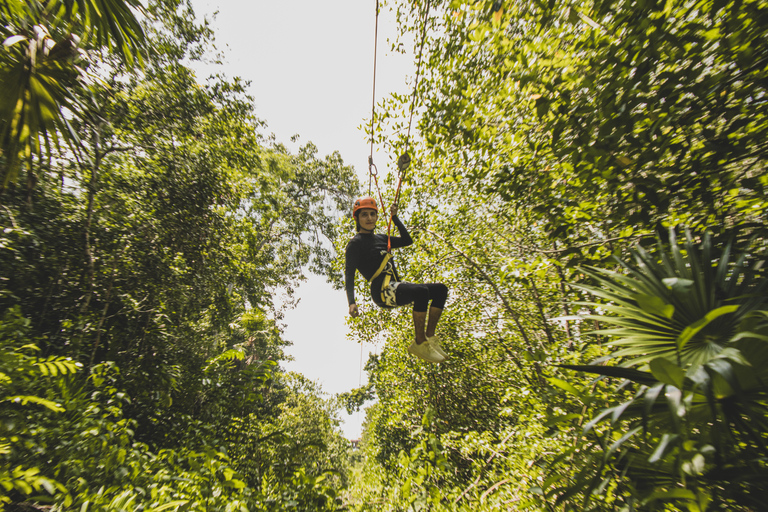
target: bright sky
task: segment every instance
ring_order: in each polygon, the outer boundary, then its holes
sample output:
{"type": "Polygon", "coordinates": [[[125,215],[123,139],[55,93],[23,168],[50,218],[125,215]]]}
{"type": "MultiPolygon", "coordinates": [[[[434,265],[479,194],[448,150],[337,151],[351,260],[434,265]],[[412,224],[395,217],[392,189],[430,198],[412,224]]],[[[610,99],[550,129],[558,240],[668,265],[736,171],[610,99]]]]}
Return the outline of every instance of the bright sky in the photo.
{"type": "MultiPolygon", "coordinates": [[[[219,11],[212,23],[218,47],[224,54],[223,74],[251,81],[250,93],[255,99],[256,116],[268,122],[268,130],[289,147],[295,149],[288,139],[298,133],[302,144],[312,140],[322,156],[338,150],[346,164],[354,166],[361,177],[366,175],[370,143],[360,128],[371,112],[375,17],[376,0],[296,0],[288,2],[269,0],[192,0],[198,19],[219,11]]],[[[286,338],[295,344],[287,351],[296,359],[285,367],[320,383],[326,393],[335,394],[359,387],[361,346],[346,337],[347,302],[343,291],[336,291],[320,277],[311,276],[298,290],[299,306],[286,315],[286,338]]],[[[392,91],[406,92],[405,78],[414,72],[411,57],[391,53],[386,39],[395,37],[395,15],[382,7],[379,16],[378,52],[376,93],[377,101],[392,91]]],[[[350,439],[360,437],[364,413],[349,415],[342,411],[344,433],[350,439]]],[[[375,346],[365,343],[363,361],[375,346]]],[[[374,153],[374,162],[388,161],[383,154],[374,153]]]]}

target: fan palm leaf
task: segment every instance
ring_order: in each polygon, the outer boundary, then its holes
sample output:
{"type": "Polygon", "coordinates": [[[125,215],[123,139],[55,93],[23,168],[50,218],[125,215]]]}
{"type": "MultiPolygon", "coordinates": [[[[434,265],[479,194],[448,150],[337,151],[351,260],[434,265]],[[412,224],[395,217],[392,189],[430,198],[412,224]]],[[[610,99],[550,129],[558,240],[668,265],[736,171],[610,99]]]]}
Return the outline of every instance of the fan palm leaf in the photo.
{"type": "Polygon", "coordinates": [[[687,230],[681,243],[671,231],[668,245],[659,241],[654,253],[638,248],[632,251],[632,261],[618,261],[621,271],[592,268],[584,270],[598,286],[579,285],[597,300],[578,302],[596,312],[587,317],[609,327],[595,332],[606,338],[615,349],[603,362],[614,360],[617,364],[561,365],[572,370],[621,379],[619,389],[636,389],[631,399],[617,389],[615,400],[584,423],[582,433],[599,441],[585,444],[592,470],[581,469],[579,486],[587,495],[598,492],[608,473],[630,485],[643,503],[684,502],[695,508],[705,509],[711,500],[732,501],[748,506],[756,492],[767,494],[757,482],[768,474],[768,278],[762,268],[766,257],[748,251],[734,256],[731,244],[716,248],[707,234],[698,240],[687,230]]]}
{"type": "Polygon", "coordinates": [[[668,249],[659,241],[657,253],[661,261],[640,247],[633,251],[634,263],[618,261],[624,273],[592,268],[583,270],[598,283],[599,287],[576,285],[605,302],[581,302],[576,304],[603,309],[608,315],[591,315],[587,318],[617,327],[599,333],[612,339],[610,344],[620,348],[612,357],[622,359],[622,366],[643,366],[657,357],[664,357],[686,367],[705,363],[726,347],[747,315],[766,306],[766,293],[768,281],[760,270],[765,260],[763,256],[756,259],[750,268],[746,266],[747,255],[742,255],[733,264],[730,243],[714,256],[711,237],[705,235],[699,247],[689,231],[681,248],[672,230],[668,249]]]}

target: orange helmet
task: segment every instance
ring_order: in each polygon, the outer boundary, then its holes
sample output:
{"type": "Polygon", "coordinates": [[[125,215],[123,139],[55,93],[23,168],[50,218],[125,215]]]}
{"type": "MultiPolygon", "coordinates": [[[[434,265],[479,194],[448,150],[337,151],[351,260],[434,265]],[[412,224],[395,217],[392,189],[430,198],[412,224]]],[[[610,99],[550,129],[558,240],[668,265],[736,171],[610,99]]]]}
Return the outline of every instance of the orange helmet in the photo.
{"type": "Polygon", "coordinates": [[[373,209],[378,211],[378,207],[376,202],[373,197],[364,197],[356,200],[353,205],[353,216],[357,216],[358,212],[363,209],[373,209]]]}

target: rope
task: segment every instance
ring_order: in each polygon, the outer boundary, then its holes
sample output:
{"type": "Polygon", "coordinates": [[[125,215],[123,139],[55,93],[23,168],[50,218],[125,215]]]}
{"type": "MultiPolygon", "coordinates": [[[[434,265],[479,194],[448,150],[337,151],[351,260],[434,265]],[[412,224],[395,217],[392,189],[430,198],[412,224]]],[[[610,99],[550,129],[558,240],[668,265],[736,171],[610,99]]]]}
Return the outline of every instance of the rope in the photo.
{"type": "MultiPolygon", "coordinates": [[[[411,159],[408,153],[412,123],[415,107],[415,103],[418,95],[420,78],[420,70],[422,62],[424,44],[426,37],[427,28],[430,5],[430,0],[426,0],[422,28],[421,40],[419,44],[419,54],[417,62],[416,78],[409,113],[409,118],[408,129],[406,137],[405,151],[398,159],[398,183],[393,202],[394,206],[398,204],[403,180],[410,165],[411,159]]],[[[388,238],[391,229],[392,221],[392,217],[390,216],[388,227],[388,238]]]]}
{"type": "MultiPolygon", "coordinates": [[[[418,88],[420,77],[420,69],[422,62],[423,49],[426,36],[428,18],[430,7],[430,0],[426,0],[424,19],[422,27],[422,35],[419,50],[419,54],[417,63],[416,78],[410,109],[410,115],[406,140],[406,148],[404,156],[407,156],[411,129],[415,103],[418,93],[418,88]]],[[[407,162],[410,163],[410,157],[407,162]]]]}
{"type": "Polygon", "coordinates": [[[368,195],[371,196],[371,179],[374,175],[371,171],[374,166],[373,161],[374,133],[375,107],[375,91],[376,81],[377,59],[378,26],[379,14],[379,1],[376,0],[375,26],[374,49],[373,81],[372,88],[372,108],[370,134],[370,151],[368,160],[369,166],[369,180],[368,195]]]}
{"type": "MultiPolygon", "coordinates": [[[[385,209],[383,198],[378,182],[378,170],[373,161],[374,135],[375,111],[375,98],[377,59],[378,33],[378,25],[380,8],[379,7],[379,0],[376,0],[375,26],[374,43],[374,58],[373,73],[372,96],[370,135],[370,153],[368,158],[369,172],[369,180],[368,195],[371,196],[371,185],[374,181],[379,197],[381,208],[385,209]]],[[[387,251],[391,252],[391,224],[392,220],[390,215],[388,230],[388,244],[387,251]]]]}
{"type": "MultiPolygon", "coordinates": [[[[431,0],[426,0],[419,52],[417,63],[416,78],[410,107],[408,128],[405,144],[405,151],[398,159],[398,183],[393,202],[394,206],[398,205],[403,180],[410,165],[411,159],[408,153],[412,123],[418,91],[424,44],[426,38],[427,26],[431,0]]],[[[378,25],[379,11],[379,1],[376,0],[376,7],[374,53],[373,81],[372,92],[372,108],[370,132],[370,153],[368,158],[369,170],[369,180],[368,195],[371,195],[371,186],[374,182],[377,189],[382,210],[386,210],[377,177],[378,171],[373,161],[375,106],[375,94],[377,59],[378,25]]],[[[393,219],[390,214],[387,229],[387,236],[388,240],[387,251],[391,253],[391,235],[393,219]]]]}
{"type": "Polygon", "coordinates": [[[398,204],[399,200],[402,182],[409,167],[411,162],[410,156],[408,154],[412,124],[415,109],[415,105],[419,90],[420,76],[420,72],[423,56],[423,50],[426,37],[427,28],[430,6],[430,0],[426,0],[423,19],[422,28],[421,40],[419,44],[419,53],[417,63],[416,78],[411,103],[409,110],[409,120],[405,146],[405,151],[398,159],[399,178],[397,189],[395,195],[394,204],[398,204]]]}

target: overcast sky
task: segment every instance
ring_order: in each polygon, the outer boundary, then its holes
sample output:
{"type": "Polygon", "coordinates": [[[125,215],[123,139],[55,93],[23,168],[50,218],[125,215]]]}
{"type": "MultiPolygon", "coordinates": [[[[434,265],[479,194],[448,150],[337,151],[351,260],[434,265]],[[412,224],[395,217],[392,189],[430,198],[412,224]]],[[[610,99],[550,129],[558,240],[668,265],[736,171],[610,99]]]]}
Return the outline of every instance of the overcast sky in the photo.
{"type": "MultiPolygon", "coordinates": [[[[224,67],[216,69],[230,77],[238,76],[251,82],[250,93],[255,99],[256,115],[268,123],[268,130],[294,151],[298,145],[289,143],[291,135],[300,134],[299,145],[312,140],[322,156],[338,150],[346,164],[354,166],[361,177],[366,176],[370,144],[360,126],[370,118],[372,93],[375,15],[376,0],[297,0],[286,2],[271,0],[192,0],[198,19],[218,12],[212,23],[218,47],[224,55],[224,67]]],[[[299,306],[286,315],[286,338],[295,344],[287,351],[296,359],[284,366],[322,384],[324,392],[335,394],[359,387],[361,346],[347,338],[347,301],[343,291],[336,291],[320,277],[311,276],[298,290],[299,306]]],[[[412,57],[391,53],[386,39],[395,37],[394,15],[385,9],[380,10],[376,94],[378,100],[392,91],[406,92],[405,76],[413,73],[412,57]]],[[[344,434],[349,438],[359,438],[364,413],[349,416],[342,410],[344,434]]],[[[377,350],[373,344],[363,345],[363,363],[369,350],[377,350]]],[[[383,154],[374,152],[375,162],[387,161],[383,154]]],[[[199,68],[202,75],[207,68],[199,68]]]]}

